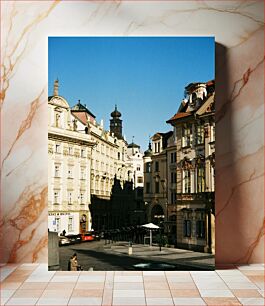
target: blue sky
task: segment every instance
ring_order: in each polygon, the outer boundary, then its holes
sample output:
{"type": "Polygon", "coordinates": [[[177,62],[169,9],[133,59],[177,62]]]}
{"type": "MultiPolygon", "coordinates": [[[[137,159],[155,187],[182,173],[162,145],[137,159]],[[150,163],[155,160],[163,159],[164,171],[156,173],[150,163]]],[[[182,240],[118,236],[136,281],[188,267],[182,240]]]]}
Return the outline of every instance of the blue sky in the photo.
{"type": "Polygon", "coordinates": [[[66,98],[71,107],[80,99],[95,116],[98,122],[103,118],[105,129],[109,129],[110,114],[116,105],[122,114],[123,126],[123,133],[130,144],[134,135],[134,142],[141,146],[142,151],[146,150],[148,143],[148,138],[157,132],[165,132],[172,129],[165,121],[176,113],[180,102],[184,95],[184,87],[192,82],[205,82],[214,78],[215,74],[214,58],[214,37],[49,37],[49,67],[48,71],[49,83],[49,96],[53,91],[53,82],[58,76],[59,82],[59,94],[66,98]]]}

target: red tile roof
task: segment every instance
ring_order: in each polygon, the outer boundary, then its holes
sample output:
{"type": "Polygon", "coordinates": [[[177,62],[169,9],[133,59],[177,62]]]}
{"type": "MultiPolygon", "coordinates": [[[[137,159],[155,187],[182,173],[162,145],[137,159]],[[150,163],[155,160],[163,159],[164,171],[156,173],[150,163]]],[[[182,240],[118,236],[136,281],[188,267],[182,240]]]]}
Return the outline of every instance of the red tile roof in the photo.
{"type": "Polygon", "coordinates": [[[85,112],[76,112],[72,113],[72,114],[79,119],[82,123],[86,125],[87,123],[87,117],[85,112]]]}
{"type": "Polygon", "coordinates": [[[183,113],[179,112],[181,113],[176,113],[173,117],[166,121],[168,123],[169,123],[176,120],[186,117],[190,116],[192,114],[189,112],[183,113]]]}

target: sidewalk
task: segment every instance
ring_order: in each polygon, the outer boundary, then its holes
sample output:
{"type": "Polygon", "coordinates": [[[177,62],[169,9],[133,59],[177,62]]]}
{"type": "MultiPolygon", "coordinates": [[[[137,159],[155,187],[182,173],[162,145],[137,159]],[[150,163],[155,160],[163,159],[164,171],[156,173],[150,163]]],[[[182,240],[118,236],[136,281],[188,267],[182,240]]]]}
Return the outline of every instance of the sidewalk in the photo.
{"type": "Polygon", "coordinates": [[[189,267],[190,270],[198,268],[208,270],[215,270],[215,258],[213,254],[197,252],[181,249],[161,247],[161,252],[159,246],[153,246],[138,244],[133,244],[132,249],[132,255],[128,255],[128,242],[124,241],[125,242],[118,242],[110,244],[104,246],[104,252],[123,256],[128,256],[138,258],[148,259],[153,261],[166,263],[185,267],[189,267]]]}

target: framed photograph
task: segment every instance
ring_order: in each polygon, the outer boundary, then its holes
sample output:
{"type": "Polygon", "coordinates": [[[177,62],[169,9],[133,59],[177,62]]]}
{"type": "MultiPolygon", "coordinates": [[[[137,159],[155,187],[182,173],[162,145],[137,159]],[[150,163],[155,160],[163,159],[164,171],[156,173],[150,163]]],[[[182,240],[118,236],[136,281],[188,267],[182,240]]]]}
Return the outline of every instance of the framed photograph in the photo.
{"type": "Polygon", "coordinates": [[[48,212],[49,270],[95,270],[112,271],[126,270],[137,271],[214,270],[215,238],[215,48],[215,37],[49,37],[48,43],[49,75],[48,119],[48,212]]]}

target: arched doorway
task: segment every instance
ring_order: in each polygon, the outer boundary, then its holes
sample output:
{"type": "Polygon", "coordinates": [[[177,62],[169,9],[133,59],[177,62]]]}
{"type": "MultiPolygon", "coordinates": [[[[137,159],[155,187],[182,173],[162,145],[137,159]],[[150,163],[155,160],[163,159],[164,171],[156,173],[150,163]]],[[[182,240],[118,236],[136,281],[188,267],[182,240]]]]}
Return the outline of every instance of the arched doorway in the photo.
{"type": "Polygon", "coordinates": [[[164,216],[164,211],[161,205],[157,204],[154,206],[153,207],[151,211],[151,222],[158,225],[160,223],[158,222],[164,221],[165,215],[164,216]]]}

